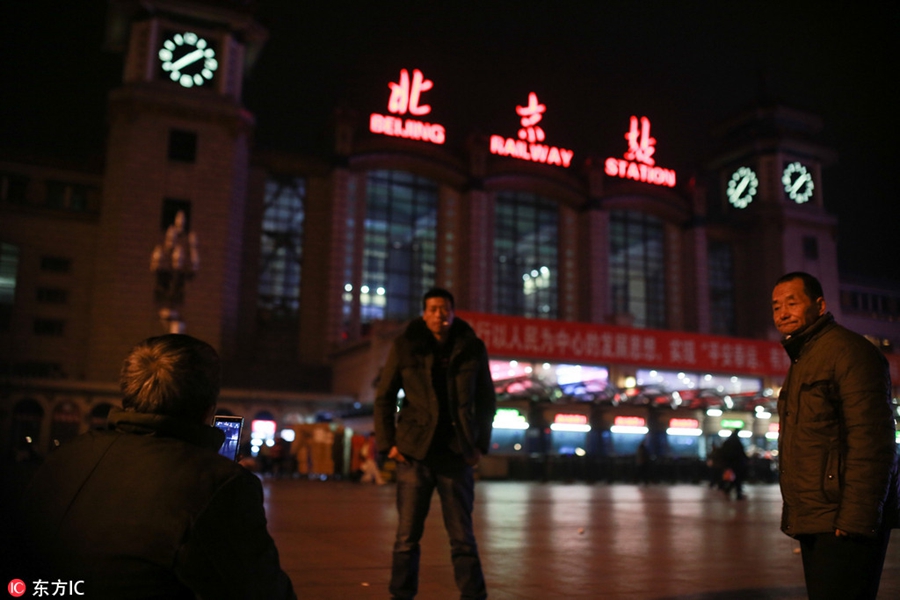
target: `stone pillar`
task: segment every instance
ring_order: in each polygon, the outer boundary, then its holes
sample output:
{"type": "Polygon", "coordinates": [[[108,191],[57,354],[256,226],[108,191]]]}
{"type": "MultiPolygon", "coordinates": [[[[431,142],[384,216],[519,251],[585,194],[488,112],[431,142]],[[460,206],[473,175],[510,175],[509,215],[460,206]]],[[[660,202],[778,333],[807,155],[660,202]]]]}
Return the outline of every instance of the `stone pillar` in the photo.
{"type": "Polygon", "coordinates": [[[443,185],[439,188],[436,248],[436,266],[435,285],[449,289],[456,297],[460,284],[461,228],[460,196],[457,192],[448,186],[443,185]]]}
{"type": "Polygon", "coordinates": [[[579,266],[582,282],[582,301],[581,320],[593,323],[605,323],[611,311],[609,292],[609,214],[604,210],[593,207],[582,214],[581,227],[583,254],[579,266]]]}
{"type": "Polygon", "coordinates": [[[559,277],[558,300],[559,304],[558,319],[565,321],[575,321],[579,319],[578,308],[578,294],[579,284],[578,269],[580,260],[578,255],[579,239],[578,222],[577,215],[574,209],[566,205],[560,204],[559,209],[559,228],[558,232],[559,240],[558,247],[559,254],[558,261],[559,277]]]}

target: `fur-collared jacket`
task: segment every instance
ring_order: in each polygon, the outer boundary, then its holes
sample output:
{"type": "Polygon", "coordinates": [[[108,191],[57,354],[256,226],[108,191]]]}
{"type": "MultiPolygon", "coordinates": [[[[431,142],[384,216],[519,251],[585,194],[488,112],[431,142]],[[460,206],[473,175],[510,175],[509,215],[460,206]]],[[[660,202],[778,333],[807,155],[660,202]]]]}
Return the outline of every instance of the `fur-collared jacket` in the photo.
{"type": "MultiPolygon", "coordinates": [[[[435,340],[422,318],[417,318],[410,323],[402,334],[395,339],[379,380],[374,407],[377,448],[381,452],[387,452],[394,446],[407,457],[422,460],[427,454],[437,427],[440,413],[439,401],[432,384],[435,340]],[[397,412],[398,393],[401,388],[406,393],[397,412]]],[[[449,341],[452,345],[446,379],[450,413],[457,444],[453,444],[465,458],[470,459],[477,449],[482,454],[488,453],[496,402],[485,346],[468,323],[456,317],[451,326],[449,341]]]]}
{"type": "Polygon", "coordinates": [[[806,330],[782,341],[792,363],[779,396],[778,405],[780,424],[779,446],[780,482],[783,498],[782,530],[789,535],[828,533],[840,529],[854,535],[873,537],[881,528],[897,527],[900,502],[894,419],[891,403],[891,384],[887,362],[879,350],[865,338],[838,325],[829,312],[817,320],[806,330]]]}

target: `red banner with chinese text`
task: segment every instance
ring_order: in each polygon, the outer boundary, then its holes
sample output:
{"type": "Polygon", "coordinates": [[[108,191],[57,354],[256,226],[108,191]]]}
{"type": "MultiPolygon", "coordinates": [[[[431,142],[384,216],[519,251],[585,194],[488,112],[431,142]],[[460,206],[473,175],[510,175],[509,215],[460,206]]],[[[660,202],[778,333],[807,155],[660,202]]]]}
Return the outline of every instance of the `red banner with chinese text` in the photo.
{"type": "Polygon", "coordinates": [[[457,315],[470,324],[485,343],[491,358],[502,358],[601,364],[624,364],[652,368],[783,377],[789,366],[789,358],[779,342],[706,335],[686,332],[640,329],[617,326],[516,317],[459,311],[457,315]]]}

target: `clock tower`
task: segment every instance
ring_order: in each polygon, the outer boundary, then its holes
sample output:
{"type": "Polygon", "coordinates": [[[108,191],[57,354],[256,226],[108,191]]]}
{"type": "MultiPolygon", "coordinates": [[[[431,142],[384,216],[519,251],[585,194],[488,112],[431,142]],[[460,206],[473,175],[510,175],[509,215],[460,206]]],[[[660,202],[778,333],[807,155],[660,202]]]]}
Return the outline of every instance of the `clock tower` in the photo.
{"type": "Polygon", "coordinates": [[[125,53],[122,85],[109,94],[107,156],[103,184],[103,200],[95,265],[87,378],[114,379],[121,360],[131,346],[147,336],[182,330],[210,342],[226,358],[233,350],[238,306],[250,148],[254,119],[241,103],[242,79],[267,35],[253,19],[245,2],[234,0],[110,0],[106,46],[125,53]],[[160,270],[177,271],[180,295],[173,319],[165,320],[171,308],[160,307],[160,270]],[[159,249],[165,247],[167,238],[190,240],[189,250],[161,257],[159,249]]]}
{"type": "Polygon", "coordinates": [[[710,207],[710,239],[717,243],[730,245],[733,264],[737,336],[778,338],[771,321],[771,288],[778,277],[790,271],[806,271],[819,278],[823,285],[829,310],[839,310],[836,238],[836,219],[825,210],[821,172],[823,168],[837,161],[835,152],[816,142],[815,138],[822,128],[821,119],[816,115],[779,105],[755,106],[726,122],[713,131],[720,145],[709,167],[710,172],[718,174],[716,205],[710,207]]]}

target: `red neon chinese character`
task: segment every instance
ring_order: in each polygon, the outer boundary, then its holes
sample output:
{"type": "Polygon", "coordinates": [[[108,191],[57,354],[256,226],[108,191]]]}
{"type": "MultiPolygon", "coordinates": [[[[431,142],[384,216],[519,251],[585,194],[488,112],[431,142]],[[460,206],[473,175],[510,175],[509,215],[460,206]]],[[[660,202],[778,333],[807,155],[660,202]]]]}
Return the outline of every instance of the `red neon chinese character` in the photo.
{"type": "Polygon", "coordinates": [[[432,80],[426,80],[420,70],[414,68],[413,73],[412,85],[410,87],[409,72],[403,68],[400,73],[400,83],[389,82],[391,93],[388,105],[389,112],[397,114],[406,114],[407,111],[414,115],[421,116],[429,113],[432,108],[428,105],[419,105],[420,94],[431,89],[433,85],[432,80]]]}
{"type": "Polygon", "coordinates": [[[635,160],[651,166],[655,165],[655,160],[651,158],[655,151],[655,138],[650,137],[650,123],[649,119],[645,117],[641,117],[640,121],[642,130],[638,131],[638,120],[636,116],[631,116],[630,121],[630,131],[624,135],[628,143],[629,150],[624,155],[627,160],[635,160]]]}
{"type": "Polygon", "coordinates": [[[529,101],[527,106],[516,106],[516,111],[519,116],[522,117],[520,121],[523,128],[518,131],[518,137],[523,140],[527,138],[529,142],[544,141],[545,134],[542,128],[535,126],[542,118],[542,113],[546,110],[546,106],[538,103],[537,95],[532,91],[529,95],[529,101]]]}

